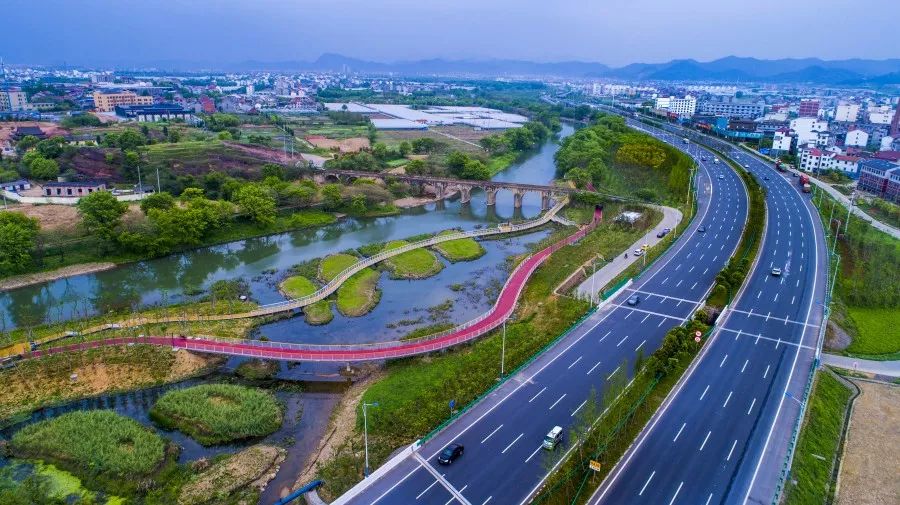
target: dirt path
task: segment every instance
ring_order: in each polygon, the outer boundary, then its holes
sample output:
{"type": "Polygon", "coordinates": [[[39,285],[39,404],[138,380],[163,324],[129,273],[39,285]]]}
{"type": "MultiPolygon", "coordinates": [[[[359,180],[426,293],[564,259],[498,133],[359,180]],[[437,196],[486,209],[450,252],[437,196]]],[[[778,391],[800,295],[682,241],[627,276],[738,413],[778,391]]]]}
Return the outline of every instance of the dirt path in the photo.
{"type": "Polygon", "coordinates": [[[108,270],[115,268],[117,264],[110,262],[93,262],[73,265],[50,271],[15,276],[0,280],[0,291],[10,290],[30,285],[42,283],[74,276],[108,270]]]}
{"type": "Polygon", "coordinates": [[[900,481],[897,477],[897,470],[900,466],[900,418],[900,386],[862,381],[855,381],[862,391],[861,395],[855,400],[839,475],[836,504],[841,505],[876,505],[900,503],[900,481]]]}
{"type": "Polygon", "coordinates": [[[312,480],[318,470],[320,462],[329,461],[334,455],[336,450],[354,434],[357,412],[363,395],[370,385],[384,377],[384,371],[375,371],[349,388],[335,408],[325,434],[314,454],[305,465],[295,483],[294,489],[312,480]]]}

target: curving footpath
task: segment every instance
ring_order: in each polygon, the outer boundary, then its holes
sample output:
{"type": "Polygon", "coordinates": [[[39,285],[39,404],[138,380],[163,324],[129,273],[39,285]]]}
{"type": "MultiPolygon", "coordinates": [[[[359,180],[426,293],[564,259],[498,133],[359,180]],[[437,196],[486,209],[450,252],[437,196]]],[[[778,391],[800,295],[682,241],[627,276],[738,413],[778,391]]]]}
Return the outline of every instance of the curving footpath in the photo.
{"type": "MultiPolygon", "coordinates": [[[[546,212],[535,219],[514,225],[503,223],[495,227],[440,235],[381,252],[361,260],[342,271],[330,281],[315,292],[302,297],[264,305],[255,310],[241,313],[200,315],[196,314],[188,314],[150,318],[132,318],[113,323],[107,323],[94,326],[81,330],[77,335],[87,335],[111,329],[130,328],[151,324],[231,320],[268,316],[291,311],[313,304],[326,298],[338,290],[341,285],[361,270],[390,258],[412,250],[431,246],[444,242],[467,238],[473,238],[517,232],[539,227],[553,220],[557,214],[568,202],[568,197],[562,199],[546,212]]],[[[27,342],[21,342],[4,348],[0,349],[0,358],[23,354],[31,348],[27,342]]],[[[76,335],[71,330],[47,336],[33,343],[38,346],[76,335]]]]}
{"type": "Polygon", "coordinates": [[[576,233],[529,256],[514,269],[491,310],[477,318],[445,332],[414,340],[352,345],[313,345],[265,341],[220,339],[213,337],[170,337],[164,336],[126,337],[85,342],[32,351],[21,356],[26,359],[43,357],[54,354],[104,347],[137,344],[167,346],[201,352],[293,361],[344,362],[358,362],[406,357],[440,350],[470,341],[498,327],[512,315],[519,297],[527,281],[536,269],[554,252],[581,239],[598,225],[602,217],[602,211],[596,210],[592,224],[580,228],[576,233]]]}

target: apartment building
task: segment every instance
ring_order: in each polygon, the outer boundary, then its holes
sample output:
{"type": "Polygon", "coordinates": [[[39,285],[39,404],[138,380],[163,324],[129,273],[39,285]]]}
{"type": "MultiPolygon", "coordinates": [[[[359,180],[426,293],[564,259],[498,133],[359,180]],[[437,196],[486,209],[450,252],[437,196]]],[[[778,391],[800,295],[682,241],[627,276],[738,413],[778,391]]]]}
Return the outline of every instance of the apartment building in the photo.
{"type": "Polygon", "coordinates": [[[112,112],[116,106],[127,105],[153,105],[153,98],[150,96],[137,95],[136,93],[129,91],[118,93],[103,93],[96,91],[93,94],[94,107],[97,112],[112,112]]]}
{"type": "Polygon", "coordinates": [[[699,113],[704,114],[729,117],[730,118],[756,118],[762,116],[766,105],[760,103],[742,102],[714,101],[704,101],[699,104],[699,113]]]}
{"type": "Polygon", "coordinates": [[[0,111],[9,112],[15,112],[29,110],[30,108],[28,102],[26,93],[19,90],[0,90],[0,111]]]}
{"type": "Polygon", "coordinates": [[[811,117],[813,118],[818,117],[820,106],[820,102],[817,100],[805,99],[801,101],[799,106],[798,113],[799,117],[811,117]]]}
{"type": "Polygon", "coordinates": [[[799,151],[798,155],[799,165],[799,169],[803,171],[817,172],[823,168],[823,162],[827,155],[825,152],[817,148],[804,148],[799,151]]]}
{"type": "Polygon", "coordinates": [[[677,98],[673,96],[667,97],[661,97],[657,98],[655,104],[657,109],[665,110],[681,117],[691,117],[697,112],[697,102],[695,97],[688,95],[683,98],[677,98]]]}
{"type": "Polygon", "coordinates": [[[900,166],[886,160],[876,159],[872,158],[859,161],[859,176],[858,189],[872,193],[876,195],[895,202],[900,201],[900,166]]]}

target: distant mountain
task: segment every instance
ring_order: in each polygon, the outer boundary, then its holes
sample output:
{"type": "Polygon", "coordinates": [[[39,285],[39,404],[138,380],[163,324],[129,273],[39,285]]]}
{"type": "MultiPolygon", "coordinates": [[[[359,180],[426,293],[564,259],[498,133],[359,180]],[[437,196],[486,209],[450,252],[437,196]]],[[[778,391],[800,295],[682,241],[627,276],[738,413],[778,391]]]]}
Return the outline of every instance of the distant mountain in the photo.
{"type": "MultiPolygon", "coordinates": [[[[503,59],[479,60],[466,59],[462,60],[433,59],[389,62],[370,61],[327,52],[313,61],[281,61],[269,62],[252,60],[231,64],[191,64],[194,69],[202,68],[232,71],[270,71],[283,72],[304,70],[409,75],[502,76],[549,76],[586,78],[611,78],[628,80],[679,81],[802,83],[833,84],[867,84],[878,85],[895,84],[900,73],[900,59],[872,60],[861,59],[827,60],[812,58],[765,60],[749,57],[730,56],[703,63],[692,59],[682,59],[661,63],[635,63],[616,68],[600,63],[579,61],[545,62],[503,59]]],[[[154,63],[157,68],[186,69],[188,62],[167,61],[154,63]]]]}

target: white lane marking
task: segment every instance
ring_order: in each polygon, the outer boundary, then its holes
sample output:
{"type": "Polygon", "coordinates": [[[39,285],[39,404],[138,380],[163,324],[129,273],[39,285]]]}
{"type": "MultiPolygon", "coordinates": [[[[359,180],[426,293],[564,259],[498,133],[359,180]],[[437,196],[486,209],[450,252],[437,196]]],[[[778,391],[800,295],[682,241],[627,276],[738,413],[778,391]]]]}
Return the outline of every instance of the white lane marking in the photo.
{"type": "Polygon", "coordinates": [[[601,361],[598,361],[587,373],[587,375],[591,374],[601,363],[601,361]]]}
{"type": "Polygon", "coordinates": [[[566,395],[567,397],[567,393],[564,393],[559,399],[550,406],[548,410],[552,410],[566,395]]]}
{"type": "Polygon", "coordinates": [[[604,335],[599,341],[598,343],[602,343],[602,342],[606,337],[610,335],[611,331],[612,330],[608,330],[604,335]]]}
{"type": "Polygon", "coordinates": [[[705,501],[705,505],[709,505],[711,502],[713,496],[713,492],[712,494],[711,492],[706,502],[705,501]]]}
{"type": "Polygon", "coordinates": [[[770,368],[770,364],[769,366],[768,364],[764,372],[763,377],[765,379],[770,368]]]}
{"type": "Polygon", "coordinates": [[[567,369],[570,369],[582,359],[582,356],[579,356],[572,364],[571,363],[567,369]]]}
{"type": "Polygon", "coordinates": [[[499,426],[484,438],[481,442],[481,444],[483,444],[492,436],[503,427],[503,424],[500,424],[499,426]]]}
{"type": "Polygon", "coordinates": [[[523,433],[522,433],[512,441],[500,454],[504,454],[525,434],[523,433]]]}
{"type": "MultiPolygon", "coordinates": [[[[616,346],[617,347],[621,346],[621,345],[628,337],[627,335],[621,339],[616,346]]],[[[648,315],[649,317],[649,314],[648,315]]]]}
{"type": "MultiPolygon", "coordinates": [[[[416,497],[417,501],[422,496],[428,492],[431,488],[437,484],[439,483],[436,479],[432,484],[431,484],[424,490],[418,495],[416,497]]],[[[441,474],[444,475],[446,474],[441,474]]]]}
{"type": "Polygon", "coordinates": [[[730,391],[724,403],[723,402],[723,407],[724,409],[732,396],[733,392],[734,391],[730,391]]]}
{"type": "Polygon", "coordinates": [[[493,496],[489,496],[482,504],[482,505],[486,505],[491,501],[492,497],[493,496]]]}
{"type": "Polygon", "coordinates": [[[693,266],[689,269],[689,273],[690,273],[694,270],[695,266],[693,266]]]}
{"type": "Polygon", "coordinates": [[[704,448],[711,434],[711,430],[709,430],[702,443],[700,447],[698,452],[702,451],[704,448]]]}
{"type": "Polygon", "coordinates": [[[732,445],[727,457],[726,456],[726,461],[730,461],[730,459],[734,450],[736,446],[737,440],[735,439],[732,445]]]}
{"type": "Polygon", "coordinates": [[[682,481],[677,488],[675,493],[670,501],[668,505],[672,505],[675,501],[684,483],[683,481],[682,481]]]}
{"type": "Polygon", "coordinates": [[[747,415],[751,415],[750,414],[755,404],[756,398],[753,398],[747,412],[747,415]]]}
{"type": "Polygon", "coordinates": [[[533,402],[533,401],[547,389],[547,387],[545,387],[542,389],[529,400],[529,403],[533,402]]]}
{"type": "Polygon", "coordinates": [[[742,373],[744,372],[749,362],[749,359],[747,359],[742,367],[741,372],[742,373]]]}
{"type": "Polygon", "coordinates": [[[526,457],[525,463],[526,463],[532,459],[534,455],[542,449],[542,445],[539,445],[535,451],[531,453],[527,459],[526,457]]]}
{"type": "Polygon", "coordinates": [[[586,404],[587,400],[584,400],[570,415],[570,417],[574,417],[575,414],[586,404]]]}
{"type": "Polygon", "coordinates": [[[638,496],[641,496],[644,491],[647,487],[654,476],[655,475],[655,471],[653,471],[641,489],[638,494],[638,496]]]}
{"type": "Polygon", "coordinates": [[[682,432],[686,425],[686,421],[685,423],[683,423],[673,440],[673,443],[676,442],[678,438],[682,432]]]}
{"type": "Polygon", "coordinates": [[[709,385],[707,385],[700,397],[699,400],[702,400],[707,392],[709,388],[709,385]]]}
{"type": "Polygon", "coordinates": [[[698,282],[695,282],[690,289],[692,290],[697,287],[698,282]]]}
{"type": "Polygon", "coordinates": [[[635,349],[635,351],[637,351],[646,343],[646,339],[645,338],[635,349]]]}
{"type": "Polygon", "coordinates": [[[679,280],[679,281],[676,285],[676,287],[680,287],[681,283],[682,285],[683,280],[679,280]]]}
{"type": "Polygon", "coordinates": [[[647,318],[649,318],[651,314],[648,313],[645,317],[641,322],[641,324],[645,322],[647,318]]]}
{"type": "Polygon", "coordinates": [[[727,359],[728,355],[729,354],[725,354],[725,355],[720,363],[720,369],[724,364],[727,359]]]}
{"type": "MultiPolygon", "coordinates": [[[[451,497],[445,504],[445,505],[449,505],[456,499],[455,497],[451,497]]],[[[459,490],[460,496],[462,492],[463,491],[468,487],[468,484],[466,484],[459,490]]]]}
{"type": "Polygon", "coordinates": [[[621,367],[621,365],[620,365],[607,377],[607,381],[610,380],[612,376],[613,376],[618,372],[621,367]]]}

